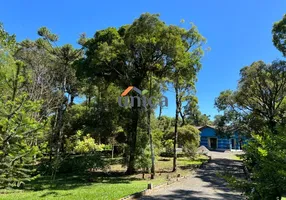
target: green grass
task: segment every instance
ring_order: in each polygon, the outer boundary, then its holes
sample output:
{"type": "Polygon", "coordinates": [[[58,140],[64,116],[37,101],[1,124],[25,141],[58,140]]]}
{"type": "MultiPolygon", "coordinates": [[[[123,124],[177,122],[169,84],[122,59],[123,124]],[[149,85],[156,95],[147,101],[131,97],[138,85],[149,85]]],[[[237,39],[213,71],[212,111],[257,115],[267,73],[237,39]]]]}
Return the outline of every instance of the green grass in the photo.
{"type": "Polygon", "coordinates": [[[241,158],[241,155],[237,155],[233,154],[231,158],[233,160],[240,161],[244,160],[241,158]]]}
{"type": "Polygon", "coordinates": [[[24,190],[4,190],[1,192],[5,192],[8,194],[0,194],[0,199],[15,200],[15,199],[20,200],[53,199],[62,200],[67,199],[71,200],[86,199],[100,199],[104,200],[109,199],[117,199],[142,190],[147,188],[147,184],[151,182],[155,185],[162,184],[165,180],[161,178],[153,180],[144,180],[134,177],[123,176],[105,177],[96,177],[92,178],[91,179],[92,175],[86,176],[65,176],[61,175],[54,184],[50,185],[48,177],[43,177],[32,183],[33,184],[28,185],[28,189],[24,190]]]}
{"type": "Polygon", "coordinates": [[[0,190],[0,199],[7,200],[39,200],[37,199],[50,200],[54,199],[61,200],[66,200],[64,199],[73,200],[83,199],[89,200],[94,199],[101,200],[109,200],[118,199],[133,193],[141,191],[147,188],[147,184],[151,182],[155,185],[161,184],[167,181],[167,178],[174,177],[179,173],[183,175],[190,173],[190,168],[194,165],[198,165],[207,160],[205,157],[200,157],[193,161],[186,158],[178,158],[178,171],[175,173],[171,173],[172,167],[172,158],[159,158],[156,164],[157,170],[158,172],[154,180],[150,180],[150,174],[145,175],[145,179],[142,179],[142,174],[139,174],[131,176],[125,176],[121,171],[126,170],[116,162],[113,164],[115,166],[117,172],[104,173],[98,172],[82,175],[77,175],[65,174],[58,175],[57,180],[51,184],[49,177],[42,177],[26,185],[25,190],[17,190],[13,189],[9,190],[0,190]]]}

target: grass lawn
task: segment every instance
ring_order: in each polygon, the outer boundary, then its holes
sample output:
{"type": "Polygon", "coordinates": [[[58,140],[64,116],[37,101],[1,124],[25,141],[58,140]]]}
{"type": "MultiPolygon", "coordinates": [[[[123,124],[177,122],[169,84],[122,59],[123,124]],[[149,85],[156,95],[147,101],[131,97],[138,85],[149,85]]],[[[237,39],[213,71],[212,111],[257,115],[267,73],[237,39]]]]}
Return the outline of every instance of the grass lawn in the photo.
{"type": "Polygon", "coordinates": [[[240,161],[244,160],[240,157],[242,156],[238,154],[236,155],[237,154],[233,154],[231,158],[233,160],[240,161]]]}
{"type": "Polygon", "coordinates": [[[207,158],[201,156],[195,160],[191,160],[187,158],[178,158],[178,171],[175,173],[171,173],[172,167],[172,158],[164,158],[160,157],[157,162],[157,172],[155,180],[150,180],[150,175],[145,175],[145,179],[142,179],[142,174],[132,175],[134,176],[127,176],[122,173],[125,169],[115,162],[111,167],[109,173],[92,173],[85,175],[73,175],[69,174],[63,175],[64,174],[58,175],[57,179],[52,185],[50,182],[49,177],[42,177],[26,185],[26,190],[17,190],[13,189],[9,190],[0,190],[0,200],[25,200],[52,199],[63,200],[67,199],[72,200],[84,199],[89,200],[98,199],[107,200],[118,199],[133,193],[146,189],[148,183],[152,182],[155,186],[161,184],[167,181],[167,178],[176,177],[178,173],[185,175],[189,173],[193,165],[198,165],[207,160],[207,158]]]}
{"type": "MultiPolygon", "coordinates": [[[[117,199],[142,190],[146,188],[148,182],[152,182],[149,180],[134,180],[126,178],[117,178],[113,180],[103,180],[102,182],[94,183],[86,183],[80,182],[67,184],[65,180],[61,185],[59,180],[57,185],[51,187],[47,187],[47,189],[42,189],[38,191],[20,191],[16,192],[15,189],[12,193],[6,194],[1,194],[0,199],[15,200],[27,200],[50,199],[64,200],[67,199],[71,200],[86,199],[100,199],[104,200],[109,199],[117,199]]],[[[163,180],[155,179],[152,183],[157,184],[163,182],[163,180]]]]}

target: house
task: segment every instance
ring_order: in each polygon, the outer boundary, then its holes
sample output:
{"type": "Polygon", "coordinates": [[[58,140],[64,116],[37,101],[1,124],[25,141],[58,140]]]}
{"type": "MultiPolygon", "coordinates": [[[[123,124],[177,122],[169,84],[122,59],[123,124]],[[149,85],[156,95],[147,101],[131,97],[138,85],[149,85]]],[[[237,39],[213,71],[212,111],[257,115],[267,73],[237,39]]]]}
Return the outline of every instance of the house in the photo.
{"type": "Polygon", "coordinates": [[[209,126],[208,125],[201,127],[196,127],[201,131],[200,136],[200,146],[202,146],[202,145],[208,148],[208,149],[225,150],[229,149],[230,150],[241,150],[243,145],[247,143],[246,142],[245,138],[241,137],[237,132],[234,133],[232,137],[227,138],[225,137],[221,137],[217,135],[217,132],[214,126],[209,126]]]}

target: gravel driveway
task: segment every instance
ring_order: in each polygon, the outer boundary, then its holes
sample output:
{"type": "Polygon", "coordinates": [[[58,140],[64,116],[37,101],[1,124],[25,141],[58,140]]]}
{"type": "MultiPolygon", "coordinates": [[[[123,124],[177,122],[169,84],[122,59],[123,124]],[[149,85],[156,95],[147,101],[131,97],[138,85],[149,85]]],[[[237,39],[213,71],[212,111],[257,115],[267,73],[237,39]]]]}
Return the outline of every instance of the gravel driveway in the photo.
{"type": "Polygon", "coordinates": [[[243,199],[240,193],[227,188],[225,181],[217,176],[217,173],[230,173],[234,174],[238,176],[244,176],[241,162],[232,160],[234,154],[231,152],[215,152],[213,151],[208,153],[212,158],[210,162],[204,165],[203,169],[198,169],[193,175],[187,178],[173,184],[167,187],[154,190],[151,195],[145,196],[140,198],[143,200],[151,200],[155,199],[159,200],[176,199],[205,200],[225,200],[223,199],[236,200],[243,199]]]}

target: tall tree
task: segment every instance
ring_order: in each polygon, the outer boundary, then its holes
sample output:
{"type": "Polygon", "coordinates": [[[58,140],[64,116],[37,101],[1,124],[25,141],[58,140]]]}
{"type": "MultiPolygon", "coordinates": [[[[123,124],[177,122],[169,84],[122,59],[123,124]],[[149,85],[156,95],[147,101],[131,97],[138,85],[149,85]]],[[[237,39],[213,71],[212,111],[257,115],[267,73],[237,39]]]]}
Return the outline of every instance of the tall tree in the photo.
{"type": "Polygon", "coordinates": [[[217,98],[215,104],[219,110],[223,110],[225,114],[225,118],[220,118],[226,121],[220,125],[232,122],[234,128],[239,128],[249,132],[251,129],[257,132],[262,131],[265,126],[270,129],[273,134],[276,130],[276,125],[282,123],[282,118],[280,117],[285,115],[285,109],[282,105],[285,100],[286,90],[286,61],[275,61],[271,64],[266,64],[261,61],[253,63],[249,66],[242,68],[240,73],[241,77],[237,91],[227,91],[221,92],[220,96],[217,98]],[[241,124],[248,124],[248,126],[241,126],[241,124]]]}
{"type": "MultiPolygon", "coordinates": [[[[52,57],[53,61],[57,64],[58,68],[57,84],[55,89],[59,95],[59,102],[57,106],[57,110],[55,115],[53,132],[57,142],[56,147],[56,157],[55,161],[56,165],[55,170],[56,171],[58,167],[58,164],[61,158],[60,157],[61,151],[63,147],[63,142],[64,120],[64,116],[69,106],[73,104],[74,97],[77,95],[76,79],[75,74],[75,69],[72,67],[76,60],[80,58],[82,54],[82,49],[73,49],[72,45],[68,44],[58,47],[56,43],[58,39],[58,36],[50,32],[46,27],[43,27],[38,30],[38,34],[42,37],[36,41],[37,45],[46,50],[52,57]],[[70,95],[67,98],[66,94],[70,95]],[[70,104],[68,103],[70,99],[70,104]]],[[[51,146],[51,151],[53,149],[51,146]]]]}
{"type": "Polygon", "coordinates": [[[37,45],[35,41],[25,40],[19,43],[19,47],[15,53],[15,58],[22,61],[25,65],[25,74],[24,74],[27,78],[31,79],[25,86],[28,93],[32,101],[36,101],[41,100],[43,101],[41,108],[41,115],[47,118],[55,112],[55,108],[58,104],[59,96],[55,91],[56,85],[56,77],[58,76],[56,67],[56,63],[53,61],[52,57],[49,52],[42,48],[37,45]]]}
{"type": "Polygon", "coordinates": [[[169,81],[173,86],[175,90],[176,112],[175,116],[174,135],[174,150],[173,167],[173,171],[176,171],[177,167],[177,152],[176,152],[178,137],[178,125],[179,115],[182,110],[182,103],[195,92],[195,88],[196,76],[201,67],[201,58],[203,54],[202,45],[205,40],[203,36],[199,33],[196,26],[192,25],[192,27],[188,30],[174,26],[169,27],[168,33],[175,42],[177,48],[173,53],[172,57],[173,61],[172,69],[169,75],[169,81]]]}
{"type": "MultiPolygon", "coordinates": [[[[87,76],[105,77],[106,80],[114,82],[120,86],[123,90],[130,85],[143,89],[148,85],[148,75],[151,71],[155,77],[161,77],[165,75],[167,71],[171,70],[174,59],[172,59],[176,51],[186,51],[177,45],[177,40],[182,40],[182,37],[175,37],[169,34],[173,26],[168,26],[161,21],[158,15],[152,15],[147,13],[142,15],[130,25],[123,26],[118,29],[110,28],[96,32],[94,38],[87,40],[84,45],[86,57],[82,62],[82,66],[83,70],[87,76]]],[[[127,173],[131,174],[135,172],[136,147],[137,131],[138,121],[142,113],[141,109],[137,107],[137,101],[135,101],[135,107],[129,108],[130,116],[129,125],[127,131],[128,135],[129,157],[127,173]]]]}

